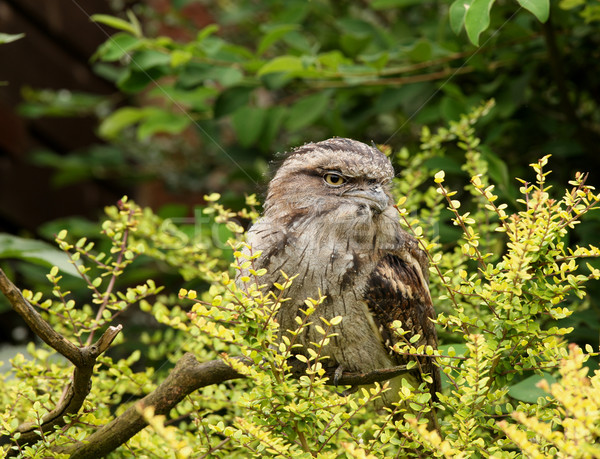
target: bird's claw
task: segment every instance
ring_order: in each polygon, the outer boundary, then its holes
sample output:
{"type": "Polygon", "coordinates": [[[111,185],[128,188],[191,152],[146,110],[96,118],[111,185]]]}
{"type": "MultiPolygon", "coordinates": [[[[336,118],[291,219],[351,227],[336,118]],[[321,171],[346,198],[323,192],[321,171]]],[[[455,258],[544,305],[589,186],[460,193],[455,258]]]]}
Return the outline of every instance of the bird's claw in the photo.
{"type": "MultiPolygon", "coordinates": [[[[343,375],[345,369],[343,365],[339,365],[336,369],[334,373],[333,380],[334,386],[338,387],[339,383],[339,382],[343,375]]],[[[337,392],[337,394],[344,397],[349,395],[357,391],[358,390],[358,386],[353,386],[341,392],[337,392]]]]}

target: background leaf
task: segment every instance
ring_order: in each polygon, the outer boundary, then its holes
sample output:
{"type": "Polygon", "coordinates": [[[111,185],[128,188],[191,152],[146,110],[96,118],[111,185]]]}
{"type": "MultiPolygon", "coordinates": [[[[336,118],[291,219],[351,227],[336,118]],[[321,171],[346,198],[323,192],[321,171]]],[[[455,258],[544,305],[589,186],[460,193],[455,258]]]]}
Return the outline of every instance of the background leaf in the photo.
{"type": "Polygon", "coordinates": [[[452,29],[454,33],[458,35],[463,27],[465,21],[465,17],[468,7],[470,7],[472,0],[455,0],[451,5],[449,9],[449,14],[450,24],[452,29]]]}
{"type": "Polygon", "coordinates": [[[16,34],[12,34],[0,33],[0,44],[4,44],[13,42],[22,38],[25,37],[25,33],[16,34]]]}
{"type": "Polygon", "coordinates": [[[529,403],[536,403],[539,397],[549,396],[547,392],[536,386],[543,379],[545,380],[550,384],[556,383],[556,379],[551,375],[545,372],[543,376],[541,376],[536,374],[529,377],[510,387],[508,394],[513,398],[517,400],[529,403]]]}
{"type": "Polygon", "coordinates": [[[286,128],[291,131],[295,131],[313,123],[321,116],[327,107],[330,98],[330,94],[328,91],[324,91],[305,97],[291,107],[288,113],[288,117],[285,123],[286,128]]]}
{"type": "Polygon", "coordinates": [[[543,23],[547,21],[549,17],[550,9],[550,5],[549,0],[517,0],[520,5],[535,15],[539,21],[543,23]]]}
{"type": "Polygon", "coordinates": [[[57,266],[61,272],[74,276],[79,276],[77,270],[69,260],[66,254],[55,247],[43,241],[23,238],[8,234],[0,233],[0,258],[13,258],[22,260],[47,267],[57,266]]]}
{"type": "Polygon", "coordinates": [[[490,10],[495,0],[473,0],[466,12],[465,19],[465,28],[470,41],[477,46],[479,45],[479,40],[481,33],[489,27],[490,21],[490,10]]]}
{"type": "Polygon", "coordinates": [[[141,31],[139,27],[139,23],[131,23],[124,20],[120,18],[114,16],[101,14],[95,14],[91,16],[91,20],[97,23],[103,24],[122,31],[128,32],[136,36],[141,36],[141,31]]]}

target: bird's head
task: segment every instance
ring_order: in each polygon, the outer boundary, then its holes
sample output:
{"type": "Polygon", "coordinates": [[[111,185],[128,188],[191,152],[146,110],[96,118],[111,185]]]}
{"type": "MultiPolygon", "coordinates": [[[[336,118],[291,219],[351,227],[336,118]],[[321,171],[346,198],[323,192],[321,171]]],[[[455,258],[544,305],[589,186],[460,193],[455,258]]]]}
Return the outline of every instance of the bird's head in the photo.
{"type": "Polygon", "coordinates": [[[388,185],[394,175],[394,170],[389,160],[382,152],[375,148],[354,140],[343,138],[334,138],[316,143],[308,143],[292,151],[287,157],[270,183],[267,199],[265,203],[265,211],[291,215],[309,212],[321,215],[332,212],[332,216],[345,219],[364,218],[372,218],[382,213],[392,205],[392,200],[388,190],[388,185]]]}

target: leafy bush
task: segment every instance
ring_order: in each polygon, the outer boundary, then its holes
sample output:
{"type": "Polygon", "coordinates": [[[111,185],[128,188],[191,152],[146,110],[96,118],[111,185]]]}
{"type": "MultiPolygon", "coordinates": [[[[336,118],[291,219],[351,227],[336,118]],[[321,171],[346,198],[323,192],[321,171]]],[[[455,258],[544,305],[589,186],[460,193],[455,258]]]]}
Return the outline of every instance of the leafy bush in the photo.
{"type": "MultiPolygon", "coordinates": [[[[316,1],[244,1],[203,7],[217,22],[197,31],[184,14],[188,1],[183,0],[161,15],[139,1],[133,13],[119,17],[96,15],[94,20],[117,30],[92,57],[97,73],[113,82],[118,90],[112,98],[89,97],[71,92],[24,91],[23,113],[30,116],[95,114],[99,121],[98,135],[108,144],[64,156],[59,152],[37,152],[37,162],[59,168],[58,182],[63,184],[88,178],[134,180],[160,179],[171,189],[205,193],[220,191],[229,203],[262,175],[272,152],[335,135],[389,144],[396,151],[402,146],[418,149],[419,125],[443,125],[493,96],[498,104],[481,128],[496,168],[509,164],[520,175],[541,151],[554,154],[561,166],[558,179],[567,181],[574,161],[593,161],[598,126],[597,82],[585,76],[596,74],[593,56],[598,47],[596,30],[581,21],[577,2],[562,2],[551,10],[549,0],[498,2],[491,0],[421,2],[384,0],[358,6],[350,2],[316,1]],[[166,23],[186,39],[156,35],[166,23]]],[[[459,157],[448,155],[446,167],[460,167],[459,157]]],[[[595,10],[591,3],[583,11],[595,10]]]]}
{"type": "MultiPolygon", "coordinates": [[[[234,220],[257,218],[256,210],[233,212],[218,203],[218,195],[206,196],[209,205],[204,211],[229,232],[231,249],[228,253],[206,230],[192,234],[126,199],[108,209],[101,236],[110,244],[100,251],[87,238],[71,241],[66,230],[57,235],[58,246],[68,255],[88,291],[88,300],[76,302],[62,285],[66,275],[53,267],[48,276],[53,295],[23,291],[23,296],[40,311],[45,322],[76,346],[95,352],[89,373],[91,385],[76,411],[66,408],[66,417],[53,417],[53,410],[76,389],[83,372],[76,360],[71,384],[71,364],[46,346],[29,344],[30,359],[18,354],[3,379],[1,427],[4,453],[12,446],[23,457],[93,457],[90,447],[126,435],[111,457],[184,456],[238,457],[261,456],[308,457],[526,457],[532,453],[545,456],[594,457],[600,419],[595,392],[599,375],[587,376],[582,366],[592,352],[568,346],[570,328],[561,324],[569,315],[584,308],[586,282],[600,278],[600,270],[581,260],[600,255],[598,248],[573,245],[568,238],[585,214],[599,205],[600,198],[578,173],[564,193],[555,192],[547,183],[549,157],[532,164],[533,180],[520,180],[518,209],[512,214],[496,195],[488,173],[489,166],[474,130],[474,123],[490,111],[490,102],[433,133],[424,128],[421,149],[410,156],[405,149],[393,155],[403,165],[394,185],[400,218],[430,255],[431,289],[437,311],[441,340],[440,350],[398,344],[395,352],[428,355],[436,360],[445,375],[444,389],[436,406],[440,431],[430,431],[401,405],[392,412],[377,412],[371,402],[389,388],[378,383],[348,396],[329,386],[331,379],[319,355],[340,317],[319,317],[319,304],[324,298],[307,299],[305,312],[298,320],[298,334],[309,321],[321,325],[322,338],[309,352],[304,373],[298,374],[289,358],[293,342],[277,340],[276,311],[284,301],[292,277],[271,297],[252,287],[240,291],[232,280],[238,268],[252,264],[242,256],[243,230],[234,220]],[[148,279],[129,286],[118,281],[127,271],[140,269],[156,263],[165,271],[178,272],[182,284],[196,278],[196,288],[188,285],[176,294],[148,279]],[[464,167],[472,181],[453,190],[431,159],[443,156],[450,145],[464,153],[464,167]],[[191,373],[198,377],[210,374],[207,366],[196,374],[187,366],[193,359],[203,362],[218,362],[223,376],[184,391],[191,373]],[[134,418],[151,427],[126,437],[134,418]],[[129,320],[146,324],[139,336],[129,331],[129,320]],[[144,349],[126,350],[137,338],[144,349]],[[236,260],[229,269],[224,262],[230,252],[236,260]],[[175,381],[180,391],[162,391],[175,381]],[[146,403],[153,395],[162,394],[153,404],[146,403]],[[457,228],[461,236],[457,241],[451,228],[457,228]],[[597,408],[584,412],[583,403],[597,408]],[[96,340],[96,349],[85,348],[96,340]]],[[[422,408],[421,392],[406,386],[399,394],[405,402],[422,408]]],[[[246,202],[252,210],[257,202],[252,195],[246,202]]],[[[250,272],[260,282],[261,271],[250,272]]]]}

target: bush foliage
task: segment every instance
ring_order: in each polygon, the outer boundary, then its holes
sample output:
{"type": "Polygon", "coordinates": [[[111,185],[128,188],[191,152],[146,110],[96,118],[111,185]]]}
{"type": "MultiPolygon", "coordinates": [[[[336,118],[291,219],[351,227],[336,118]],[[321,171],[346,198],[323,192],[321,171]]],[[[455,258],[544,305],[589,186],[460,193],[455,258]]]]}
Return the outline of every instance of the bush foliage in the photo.
{"type": "MultiPolygon", "coordinates": [[[[111,98],[66,91],[25,90],[22,111],[27,116],[78,116],[90,113],[99,119],[98,135],[106,142],[78,152],[36,152],[37,163],[57,168],[56,182],[63,185],[90,178],[128,183],[156,178],[174,190],[210,193],[218,190],[233,205],[236,190],[246,191],[262,176],[272,152],[335,135],[418,150],[420,125],[443,125],[492,97],[498,104],[480,128],[488,146],[485,154],[493,157],[491,172],[500,174],[508,163],[520,175],[541,153],[552,153],[566,168],[557,171],[561,180],[568,181],[573,165],[592,161],[598,139],[597,81],[587,76],[596,74],[597,35],[594,26],[595,2],[564,1],[552,6],[549,0],[502,2],[491,0],[420,1],[385,0],[356,5],[351,2],[289,0],[283,3],[272,0],[206,4],[202,8],[216,22],[198,31],[185,13],[193,1],[177,0],[170,9],[158,13],[140,1],[123,17],[92,15],[95,21],[116,31],[98,50],[91,61],[97,73],[115,84],[116,92],[111,98]],[[180,32],[175,38],[159,32],[174,29],[180,32]]],[[[461,167],[459,157],[449,155],[444,162],[447,169],[461,167]]]]}
{"type": "MultiPolygon", "coordinates": [[[[89,391],[81,408],[53,426],[46,421],[70,392],[64,389],[79,376],[70,362],[49,346],[33,341],[0,376],[0,452],[25,457],[68,457],[112,420],[124,418],[132,406],[149,426],[110,453],[110,457],[545,457],[600,457],[600,377],[595,364],[598,321],[593,294],[600,274],[594,220],[599,197],[584,174],[571,172],[583,162],[593,171],[599,134],[596,67],[598,6],[582,0],[452,1],[374,0],[368,5],[318,0],[216,2],[210,11],[218,23],[195,31],[182,13],[189,2],[181,0],[163,17],[137,1],[133,11],[119,17],[96,15],[93,21],[117,30],[92,57],[95,71],[115,84],[115,97],[24,88],[22,114],[32,117],[96,115],[102,144],[66,156],[52,151],[36,152],[35,161],[57,168],[56,183],[62,185],[85,179],[139,181],[157,178],[171,188],[206,195],[192,218],[177,205],[153,211],[126,198],[107,208],[101,225],[76,220],[44,226],[39,235],[53,238],[60,251],[43,242],[0,234],[0,257],[22,260],[1,265],[10,277],[24,279],[23,295],[51,327],[75,347],[90,349],[110,330],[116,337],[109,350],[95,357],[89,391]],[[289,361],[295,343],[278,340],[277,309],[283,306],[294,272],[274,296],[235,287],[236,271],[253,263],[242,255],[245,227],[259,216],[260,203],[254,194],[241,199],[265,171],[272,152],[334,135],[377,141],[399,172],[392,186],[400,219],[430,257],[430,287],[438,315],[439,350],[397,343],[395,353],[429,355],[443,370],[443,392],[435,406],[440,428],[435,430],[412,412],[429,410],[427,393],[421,388],[402,387],[402,404],[390,411],[376,410],[374,402],[388,387],[377,383],[350,395],[332,386],[320,353],[330,339],[332,326],[344,318],[319,316],[320,298],[308,298],[295,334],[311,323],[319,324],[323,338],[308,351],[305,374],[299,376],[289,361]],[[138,403],[172,376],[188,352],[201,362],[224,362],[239,374],[192,392],[165,414],[138,403]],[[180,28],[186,38],[178,40],[154,32],[167,22],[180,28]]],[[[0,35],[0,43],[20,38],[0,35]]],[[[250,271],[259,284],[263,272],[250,271]]]]}
{"type": "MultiPolygon", "coordinates": [[[[235,219],[258,217],[254,210],[237,213],[224,208],[213,194],[203,212],[213,217],[214,225],[226,225],[235,262],[228,269],[224,247],[206,231],[191,233],[124,198],[117,206],[108,208],[99,245],[85,238],[72,241],[66,229],[55,237],[60,249],[66,252],[88,292],[86,301],[74,301],[66,283],[71,276],[54,267],[48,275],[53,294],[22,292],[54,329],[77,345],[89,344],[108,324],[125,324],[110,351],[97,359],[90,393],[81,411],[69,417],[63,427],[44,433],[36,443],[18,448],[22,457],[60,457],[65,448],[86,440],[89,434],[155,389],[183,353],[191,352],[201,361],[222,359],[246,378],[205,387],[189,395],[166,416],[154,416],[151,406],[142,409],[149,426],[113,453],[113,457],[237,457],[260,456],[307,457],[546,457],[596,457],[600,420],[597,395],[600,374],[588,375],[584,365],[591,351],[568,345],[569,327],[561,326],[564,318],[585,308],[585,283],[600,276],[600,271],[583,260],[600,255],[599,249],[569,244],[569,235],[585,214],[597,206],[600,198],[579,173],[562,193],[547,185],[548,156],[531,165],[530,180],[520,180],[519,210],[509,214],[490,183],[473,124],[491,108],[490,102],[446,128],[422,132],[422,148],[408,159],[404,151],[393,155],[404,165],[394,185],[400,218],[431,257],[431,288],[437,311],[442,346],[437,350],[398,343],[395,352],[429,355],[437,361],[445,376],[444,389],[436,406],[440,429],[432,431],[401,405],[392,412],[375,411],[372,403],[388,386],[376,384],[349,396],[328,385],[319,351],[329,343],[330,327],[343,317],[319,317],[320,298],[308,299],[298,322],[297,334],[310,322],[321,325],[322,337],[309,352],[306,375],[296,378],[288,365],[294,342],[277,342],[276,310],[285,304],[285,293],[293,276],[272,296],[255,289],[240,291],[232,280],[236,270],[252,264],[240,254],[244,232],[235,219]],[[197,288],[182,288],[177,295],[149,278],[129,287],[118,280],[128,272],[158,262],[188,279],[196,279],[197,288]],[[471,182],[454,191],[446,184],[444,172],[428,166],[428,159],[444,154],[444,145],[456,144],[464,153],[464,167],[472,176],[471,182]],[[445,221],[446,214],[462,236],[455,243],[441,243],[441,230],[430,222],[445,221]],[[127,341],[134,341],[127,320],[135,318],[147,325],[139,338],[145,349],[128,352],[127,341]]],[[[47,347],[29,344],[29,358],[17,354],[3,378],[1,430],[9,437],[22,422],[37,424],[55,405],[70,377],[71,365],[47,347]]],[[[422,391],[405,386],[400,398],[420,410],[427,402],[422,391]]],[[[254,196],[247,198],[250,210],[257,204],[254,196]]],[[[260,282],[261,271],[249,271],[260,282]]]]}

